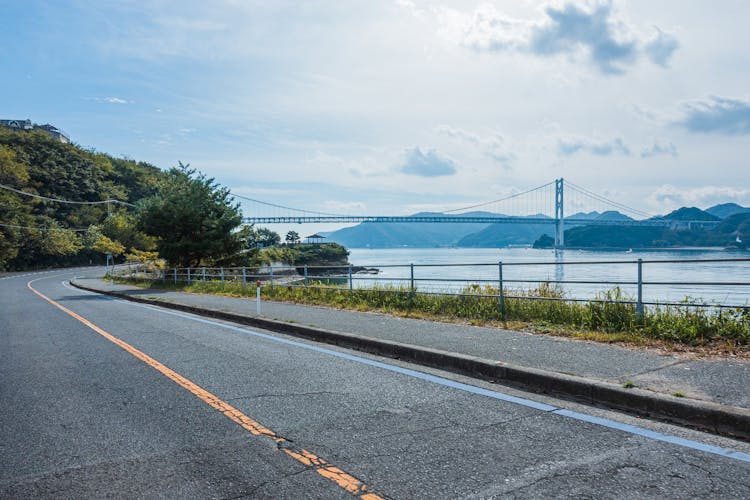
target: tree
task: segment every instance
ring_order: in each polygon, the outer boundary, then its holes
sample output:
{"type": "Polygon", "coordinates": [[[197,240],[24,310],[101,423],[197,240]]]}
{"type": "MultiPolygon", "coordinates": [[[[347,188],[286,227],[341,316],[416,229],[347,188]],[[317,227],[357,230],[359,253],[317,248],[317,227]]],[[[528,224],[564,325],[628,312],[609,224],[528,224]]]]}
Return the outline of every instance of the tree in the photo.
{"type": "Polygon", "coordinates": [[[196,266],[202,263],[209,264],[236,254],[241,248],[242,242],[236,229],[242,222],[239,206],[230,195],[229,189],[217,185],[213,178],[206,178],[204,174],[180,163],[179,167],[170,169],[154,196],[145,199],[138,204],[138,228],[148,234],[157,238],[156,247],[160,256],[173,265],[187,267],[196,266]]]}
{"type": "MultiPolygon", "coordinates": [[[[33,219],[31,215],[31,203],[25,203],[18,194],[8,190],[0,190],[0,270],[5,269],[10,261],[16,257],[24,239],[22,227],[33,225],[33,219]]],[[[17,156],[13,150],[0,144],[0,184],[18,189],[28,182],[29,176],[25,165],[17,161],[17,156]]]]}
{"type": "Polygon", "coordinates": [[[285,239],[286,243],[291,244],[297,244],[300,242],[300,238],[299,234],[295,231],[291,230],[286,235],[285,239]]]}
{"type": "Polygon", "coordinates": [[[269,247],[274,246],[279,244],[281,240],[279,234],[267,228],[260,228],[256,230],[257,239],[257,243],[262,247],[269,247]]]}
{"type": "Polygon", "coordinates": [[[111,216],[107,217],[99,226],[102,234],[112,240],[120,243],[129,251],[137,250],[150,251],[156,249],[156,240],[152,237],[136,229],[137,221],[136,216],[125,208],[113,208],[111,216]]]}
{"type": "Polygon", "coordinates": [[[93,225],[89,227],[87,232],[84,237],[84,245],[94,251],[105,255],[110,254],[115,257],[122,255],[125,251],[125,247],[121,242],[114,240],[103,234],[97,226],[93,225]]]}

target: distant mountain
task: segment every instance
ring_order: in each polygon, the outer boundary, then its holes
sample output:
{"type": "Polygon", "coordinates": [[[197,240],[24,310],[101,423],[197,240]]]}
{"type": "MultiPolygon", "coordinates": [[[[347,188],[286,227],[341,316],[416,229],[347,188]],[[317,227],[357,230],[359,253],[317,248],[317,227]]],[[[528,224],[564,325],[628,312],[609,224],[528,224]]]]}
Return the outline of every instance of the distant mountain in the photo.
{"type": "Polygon", "coordinates": [[[743,207],[735,203],[726,203],[713,206],[704,211],[720,219],[726,219],[726,218],[736,214],[746,213],[750,213],[750,207],[743,207]]]}
{"type": "MultiPolygon", "coordinates": [[[[473,212],[454,216],[457,222],[453,223],[373,223],[365,222],[352,227],[341,229],[327,234],[328,241],[335,242],[351,248],[383,248],[410,247],[425,248],[454,246],[465,236],[480,231],[489,224],[471,223],[460,223],[461,217],[471,216],[476,217],[495,217],[499,215],[487,212],[473,212]]],[[[417,217],[446,216],[439,213],[419,213],[412,215],[417,217]]]]}
{"type": "MultiPolygon", "coordinates": [[[[355,226],[324,234],[328,240],[352,248],[378,248],[415,247],[419,248],[444,247],[496,248],[511,245],[530,245],[544,234],[553,234],[554,228],[551,224],[518,223],[510,224],[502,223],[492,224],[460,223],[461,216],[497,217],[503,215],[487,212],[474,212],[455,216],[456,223],[362,223],[355,226]]],[[[586,213],[577,213],[567,217],[566,220],[630,220],[630,218],[616,211],[598,212],[594,211],[586,213]]],[[[445,216],[441,213],[419,213],[413,215],[418,217],[445,216]]],[[[526,216],[532,218],[550,218],[541,214],[526,216]]]]}
{"type": "MultiPolygon", "coordinates": [[[[645,248],[673,246],[669,238],[670,229],[658,227],[619,226],[591,226],[574,227],[565,231],[565,246],[573,248],[645,248]]],[[[555,240],[549,236],[538,239],[534,244],[534,248],[549,248],[553,246],[555,240]]]]}
{"type": "Polygon", "coordinates": [[[681,221],[691,220],[696,221],[717,221],[721,219],[707,212],[695,207],[682,207],[682,208],[675,210],[664,216],[657,218],[661,219],[681,221]]]}
{"type": "Polygon", "coordinates": [[[597,216],[595,219],[598,220],[622,220],[631,221],[635,219],[616,211],[605,211],[597,216]]]}
{"type": "Polygon", "coordinates": [[[591,220],[595,219],[601,215],[600,213],[596,211],[586,213],[584,212],[579,212],[565,217],[566,220],[591,220]]]}
{"type": "Polygon", "coordinates": [[[725,219],[710,232],[713,238],[713,243],[718,246],[725,246],[737,248],[748,248],[750,245],[750,213],[738,213],[730,216],[725,219]]]}
{"type": "MultiPolygon", "coordinates": [[[[547,224],[530,224],[516,223],[512,224],[502,223],[498,223],[490,225],[478,232],[467,235],[457,242],[456,246],[460,247],[483,248],[493,248],[502,247],[510,245],[530,245],[543,234],[554,232],[554,226],[547,224]]],[[[535,215],[529,217],[540,218],[549,218],[545,216],[535,215]]]]}
{"type": "MultiPolygon", "coordinates": [[[[750,213],[739,213],[728,217],[715,227],[691,230],[656,227],[623,226],[619,227],[593,226],[574,227],[565,231],[565,243],[567,247],[578,248],[660,248],[697,246],[704,247],[718,247],[747,249],[750,244],[750,213]]],[[[701,217],[714,217],[705,212],[692,208],[685,208],[674,212],[664,217],[673,220],[716,220],[701,217]]],[[[535,248],[550,248],[554,243],[554,239],[545,235],[534,243],[535,248]]]]}

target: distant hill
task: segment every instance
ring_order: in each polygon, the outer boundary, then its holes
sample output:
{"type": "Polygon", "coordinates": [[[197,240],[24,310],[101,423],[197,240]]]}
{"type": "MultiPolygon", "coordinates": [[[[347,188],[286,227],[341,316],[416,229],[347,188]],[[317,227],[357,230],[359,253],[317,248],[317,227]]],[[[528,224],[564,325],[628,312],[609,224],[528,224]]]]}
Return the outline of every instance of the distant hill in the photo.
{"type": "Polygon", "coordinates": [[[750,207],[743,207],[735,203],[725,203],[721,204],[715,205],[705,210],[708,213],[720,219],[725,219],[735,214],[750,213],[750,207]]]}
{"type": "MultiPolygon", "coordinates": [[[[674,242],[670,241],[668,229],[659,227],[611,226],[584,226],[580,227],[574,227],[565,231],[565,246],[576,248],[644,248],[674,246],[674,242]]],[[[534,248],[548,248],[553,246],[555,240],[548,236],[547,238],[541,238],[534,243],[534,248]]]]}
{"type": "MultiPolygon", "coordinates": [[[[49,198],[83,202],[99,202],[105,199],[115,199],[130,203],[134,203],[155,193],[159,184],[165,177],[165,173],[153,165],[86,150],[76,145],[61,142],[42,131],[12,131],[0,126],[0,183],[16,190],[49,198]]],[[[125,208],[121,205],[111,206],[112,218],[107,218],[107,207],[103,204],[86,205],[63,203],[41,202],[8,190],[1,190],[0,195],[0,269],[28,269],[34,267],[58,267],[102,262],[103,253],[87,248],[84,231],[75,232],[70,229],[83,229],[96,224],[105,235],[120,242],[127,248],[150,249],[140,233],[133,226],[133,211],[125,208]]]]}
{"type": "Polygon", "coordinates": [[[750,247],[750,213],[737,213],[726,218],[716,227],[711,232],[711,236],[716,245],[725,246],[735,248],[746,248],[750,247]]]}
{"type": "Polygon", "coordinates": [[[490,225],[480,231],[468,235],[459,240],[456,246],[460,247],[483,248],[493,248],[502,247],[510,245],[530,245],[539,237],[544,234],[554,231],[553,225],[545,224],[507,224],[499,223],[490,225]]]}
{"type": "MultiPolygon", "coordinates": [[[[465,223],[460,222],[461,216],[457,215],[455,223],[362,223],[352,227],[342,229],[326,234],[328,240],[338,243],[350,248],[385,248],[410,247],[425,248],[454,246],[465,236],[480,231],[489,224],[465,223]]],[[[496,216],[498,215],[486,212],[473,212],[463,216],[496,216]]],[[[413,216],[432,216],[445,214],[427,213],[418,213],[413,216]]]]}
{"type": "Polygon", "coordinates": [[[682,207],[682,208],[675,210],[664,216],[657,218],[662,219],[680,221],[692,220],[695,221],[718,221],[720,218],[709,213],[708,212],[695,207],[682,207]]]}
{"type": "MultiPolygon", "coordinates": [[[[411,247],[423,248],[440,247],[493,248],[513,245],[532,245],[541,235],[553,233],[554,229],[551,224],[516,223],[512,224],[501,223],[493,224],[460,223],[461,216],[475,216],[492,217],[501,215],[488,212],[474,212],[455,216],[457,223],[366,223],[325,234],[329,241],[336,242],[350,248],[382,248],[411,247]]],[[[627,216],[615,211],[598,212],[594,211],[586,213],[582,212],[568,216],[565,220],[633,220],[627,216]]],[[[413,216],[426,216],[445,215],[439,213],[418,213],[413,216]]],[[[527,217],[540,218],[549,218],[539,213],[527,217]]]]}
{"type": "Polygon", "coordinates": [[[591,220],[595,219],[601,215],[598,211],[587,212],[579,212],[568,216],[564,218],[567,220],[591,220]]]}
{"type": "MultiPolygon", "coordinates": [[[[456,223],[364,223],[327,234],[328,240],[352,248],[385,248],[410,247],[422,248],[439,247],[495,248],[513,245],[533,245],[539,247],[552,247],[554,227],[550,224],[526,223],[510,224],[502,223],[490,224],[460,223],[461,216],[499,216],[489,212],[476,212],[469,214],[455,215],[456,223]]],[[[565,246],[587,248],[649,248],[691,246],[711,246],[747,248],[745,241],[750,242],[750,210],[735,204],[725,204],[711,207],[713,214],[695,207],[682,207],[656,219],[679,221],[723,221],[718,226],[711,229],[700,229],[622,226],[574,226],[565,231],[565,246]],[[736,212],[721,219],[716,213],[722,214],[736,212]]],[[[602,213],[593,211],[576,213],[566,217],[566,221],[605,220],[633,221],[631,217],[616,211],[606,211],[602,213]]],[[[439,213],[419,213],[414,216],[426,216],[445,215],[439,213]]],[[[544,215],[528,216],[538,218],[544,215]]]]}
{"type": "MultiPolygon", "coordinates": [[[[565,231],[565,243],[567,247],[580,248],[662,248],[691,246],[732,248],[747,249],[750,243],[750,213],[740,213],[728,217],[715,227],[710,229],[685,230],[662,227],[630,227],[626,226],[614,227],[590,226],[574,227],[565,231]]],[[[711,215],[697,209],[689,208],[678,210],[664,217],[673,220],[716,220],[707,218],[699,219],[700,212],[711,217],[711,215]]],[[[537,248],[548,248],[553,246],[554,241],[549,235],[538,239],[533,246],[537,248]]]]}
{"type": "Polygon", "coordinates": [[[595,220],[616,220],[631,221],[635,219],[616,211],[605,211],[597,216],[595,220]]]}

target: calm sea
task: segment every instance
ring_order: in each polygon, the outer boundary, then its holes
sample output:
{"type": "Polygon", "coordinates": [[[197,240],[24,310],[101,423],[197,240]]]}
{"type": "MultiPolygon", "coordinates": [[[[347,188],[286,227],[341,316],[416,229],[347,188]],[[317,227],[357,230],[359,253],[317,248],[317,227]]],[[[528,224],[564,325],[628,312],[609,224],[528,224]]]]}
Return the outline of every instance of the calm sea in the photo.
{"type": "MultiPolygon", "coordinates": [[[[414,278],[417,289],[433,291],[457,290],[471,283],[482,283],[496,286],[499,278],[498,262],[503,261],[503,277],[506,288],[523,288],[547,281],[608,282],[604,283],[567,283],[560,285],[571,298],[588,298],[619,285],[626,294],[635,298],[637,287],[627,282],[637,282],[638,270],[634,261],[640,258],[646,261],[683,261],[689,259],[726,259],[733,258],[750,259],[750,252],[701,249],[687,250],[615,252],[568,250],[560,252],[522,248],[490,249],[471,249],[439,248],[431,249],[401,248],[397,249],[351,249],[349,260],[354,265],[379,268],[381,273],[374,275],[358,275],[354,286],[368,286],[376,282],[409,284],[411,277],[411,264],[414,264],[414,278]],[[529,262],[540,263],[528,266],[504,265],[529,262]],[[533,280],[538,283],[521,283],[516,281],[533,280]],[[596,261],[606,261],[611,263],[603,264],[588,263],[596,261]]],[[[649,302],[681,301],[688,297],[711,303],[734,305],[750,305],[750,261],[742,262],[663,262],[643,264],[643,300],[649,302]],[[710,285],[682,284],[675,283],[704,282],[710,285]]]]}

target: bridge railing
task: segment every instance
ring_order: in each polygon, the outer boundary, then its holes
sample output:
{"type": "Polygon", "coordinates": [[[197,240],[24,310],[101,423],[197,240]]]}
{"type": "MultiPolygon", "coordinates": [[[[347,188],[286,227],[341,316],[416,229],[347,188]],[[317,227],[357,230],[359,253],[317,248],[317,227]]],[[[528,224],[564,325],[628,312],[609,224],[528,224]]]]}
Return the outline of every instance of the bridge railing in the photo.
{"type": "Polygon", "coordinates": [[[351,265],[299,266],[279,265],[256,268],[236,267],[162,268],[151,264],[133,263],[116,266],[111,274],[137,281],[160,282],[164,285],[190,285],[206,283],[222,286],[253,287],[259,282],[263,286],[276,286],[320,289],[371,290],[381,293],[400,293],[495,298],[501,306],[506,299],[630,304],[642,313],[646,307],[662,306],[722,309],[731,308],[750,310],[750,265],[750,258],[718,259],[559,261],[506,262],[445,264],[439,263],[373,265],[365,267],[351,265]],[[700,279],[717,275],[727,275],[725,279],[700,279]],[[678,279],[663,279],[674,275],[678,279]]]}

